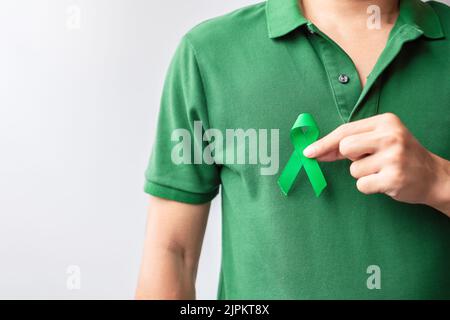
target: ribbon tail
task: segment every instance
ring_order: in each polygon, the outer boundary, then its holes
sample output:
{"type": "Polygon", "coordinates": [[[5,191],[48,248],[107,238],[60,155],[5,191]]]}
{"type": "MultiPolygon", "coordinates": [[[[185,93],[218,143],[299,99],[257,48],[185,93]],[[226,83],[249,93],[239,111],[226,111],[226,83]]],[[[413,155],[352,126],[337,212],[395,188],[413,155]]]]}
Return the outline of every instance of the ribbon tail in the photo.
{"type": "Polygon", "coordinates": [[[303,157],[302,161],[306,172],[310,181],[316,196],[317,197],[319,197],[323,190],[326,188],[327,184],[325,178],[317,160],[304,157],[303,157]]]}
{"type": "Polygon", "coordinates": [[[298,152],[293,152],[289,160],[280,176],[278,180],[278,184],[283,194],[287,196],[293,185],[302,167],[302,161],[301,157],[296,153],[298,152]]]}

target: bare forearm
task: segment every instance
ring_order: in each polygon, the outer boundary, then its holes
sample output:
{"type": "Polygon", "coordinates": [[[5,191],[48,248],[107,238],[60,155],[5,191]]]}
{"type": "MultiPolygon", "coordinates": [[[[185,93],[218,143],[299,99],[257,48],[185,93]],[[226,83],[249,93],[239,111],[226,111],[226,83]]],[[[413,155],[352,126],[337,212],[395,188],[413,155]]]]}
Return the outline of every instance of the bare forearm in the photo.
{"type": "Polygon", "coordinates": [[[210,204],[192,205],[151,197],[141,270],[136,295],[136,299],[195,299],[195,282],[202,241],[205,231],[210,204]]]}
{"type": "Polygon", "coordinates": [[[433,155],[433,157],[436,162],[436,176],[435,178],[436,182],[433,187],[430,191],[429,199],[427,202],[428,205],[442,212],[450,218],[450,162],[444,159],[437,156],[433,155]]]}
{"type": "Polygon", "coordinates": [[[141,273],[141,278],[140,278],[136,294],[136,299],[155,299],[159,300],[184,299],[195,299],[195,278],[196,268],[190,263],[184,260],[182,253],[166,249],[155,249],[147,261],[151,262],[141,267],[147,271],[141,273]]]}

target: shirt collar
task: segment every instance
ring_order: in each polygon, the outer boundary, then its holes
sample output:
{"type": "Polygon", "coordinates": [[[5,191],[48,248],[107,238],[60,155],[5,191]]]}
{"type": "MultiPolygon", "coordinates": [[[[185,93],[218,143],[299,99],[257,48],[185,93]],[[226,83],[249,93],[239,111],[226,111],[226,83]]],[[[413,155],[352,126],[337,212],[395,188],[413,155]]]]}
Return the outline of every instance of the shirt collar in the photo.
{"type": "Polygon", "coordinates": [[[433,8],[427,3],[423,2],[419,0],[400,0],[400,14],[399,18],[401,23],[409,25],[414,27],[422,31],[425,36],[429,38],[436,39],[444,37],[444,35],[439,17],[433,8]]]}
{"type": "Polygon", "coordinates": [[[283,36],[297,28],[302,25],[306,24],[309,21],[303,16],[298,0],[267,0],[266,5],[266,14],[269,36],[271,38],[275,38],[283,36]]]}
{"type": "MultiPolygon", "coordinates": [[[[277,38],[285,35],[303,25],[308,23],[301,10],[298,0],[267,0],[266,5],[266,14],[269,38],[277,38]]],[[[425,36],[434,39],[445,37],[442,28],[438,15],[430,5],[419,0],[400,0],[400,8],[399,23],[406,24],[413,26],[422,31],[425,36]]]]}

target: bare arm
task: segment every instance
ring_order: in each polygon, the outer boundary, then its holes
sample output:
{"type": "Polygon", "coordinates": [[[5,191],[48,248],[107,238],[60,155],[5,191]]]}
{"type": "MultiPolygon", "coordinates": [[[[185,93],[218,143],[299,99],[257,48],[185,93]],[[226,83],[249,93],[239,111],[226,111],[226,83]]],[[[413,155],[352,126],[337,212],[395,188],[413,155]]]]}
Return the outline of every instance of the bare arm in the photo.
{"type": "Polygon", "coordinates": [[[186,204],[159,198],[151,197],[150,202],[143,258],[141,266],[141,270],[136,295],[136,299],[195,299],[195,281],[200,253],[208,216],[210,204],[196,205],[186,204]]]}

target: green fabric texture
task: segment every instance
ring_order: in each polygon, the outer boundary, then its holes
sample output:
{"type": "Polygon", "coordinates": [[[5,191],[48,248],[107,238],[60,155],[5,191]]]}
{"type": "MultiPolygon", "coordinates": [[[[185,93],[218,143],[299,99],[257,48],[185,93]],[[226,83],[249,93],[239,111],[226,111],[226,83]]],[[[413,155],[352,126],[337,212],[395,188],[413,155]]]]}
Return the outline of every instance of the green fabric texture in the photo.
{"type": "MultiPolygon", "coordinates": [[[[320,164],[328,185],[317,198],[304,170],[300,171],[297,180],[288,197],[283,196],[277,183],[281,173],[294,151],[290,138],[291,127],[300,113],[308,113],[313,116],[323,136],[344,123],[388,112],[397,114],[414,135],[427,149],[444,158],[450,159],[450,8],[440,3],[401,0],[401,13],[383,53],[362,90],[353,61],[344,52],[315,26],[304,18],[295,0],[269,0],[202,23],[186,34],[176,52],[168,72],[163,94],[155,144],[146,174],[145,192],[161,197],[188,203],[202,203],[210,201],[221,189],[222,203],[222,257],[218,299],[450,299],[450,219],[430,207],[398,202],[384,195],[362,195],[355,187],[356,182],[349,173],[350,162],[346,160],[320,164]],[[181,128],[195,136],[194,121],[201,121],[204,129],[279,129],[279,169],[276,175],[261,175],[262,164],[224,163],[218,160],[213,164],[174,164],[170,156],[177,142],[172,140],[173,130],[181,128]],[[369,266],[379,266],[381,273],[381,289],[369,289],[367,283],[369,266]],[[341,74],[349,76],[346,84],[339,80],[341,74]]],[[[204,148],[208,141],[193,139],[192,150],[204,148]]]]}

